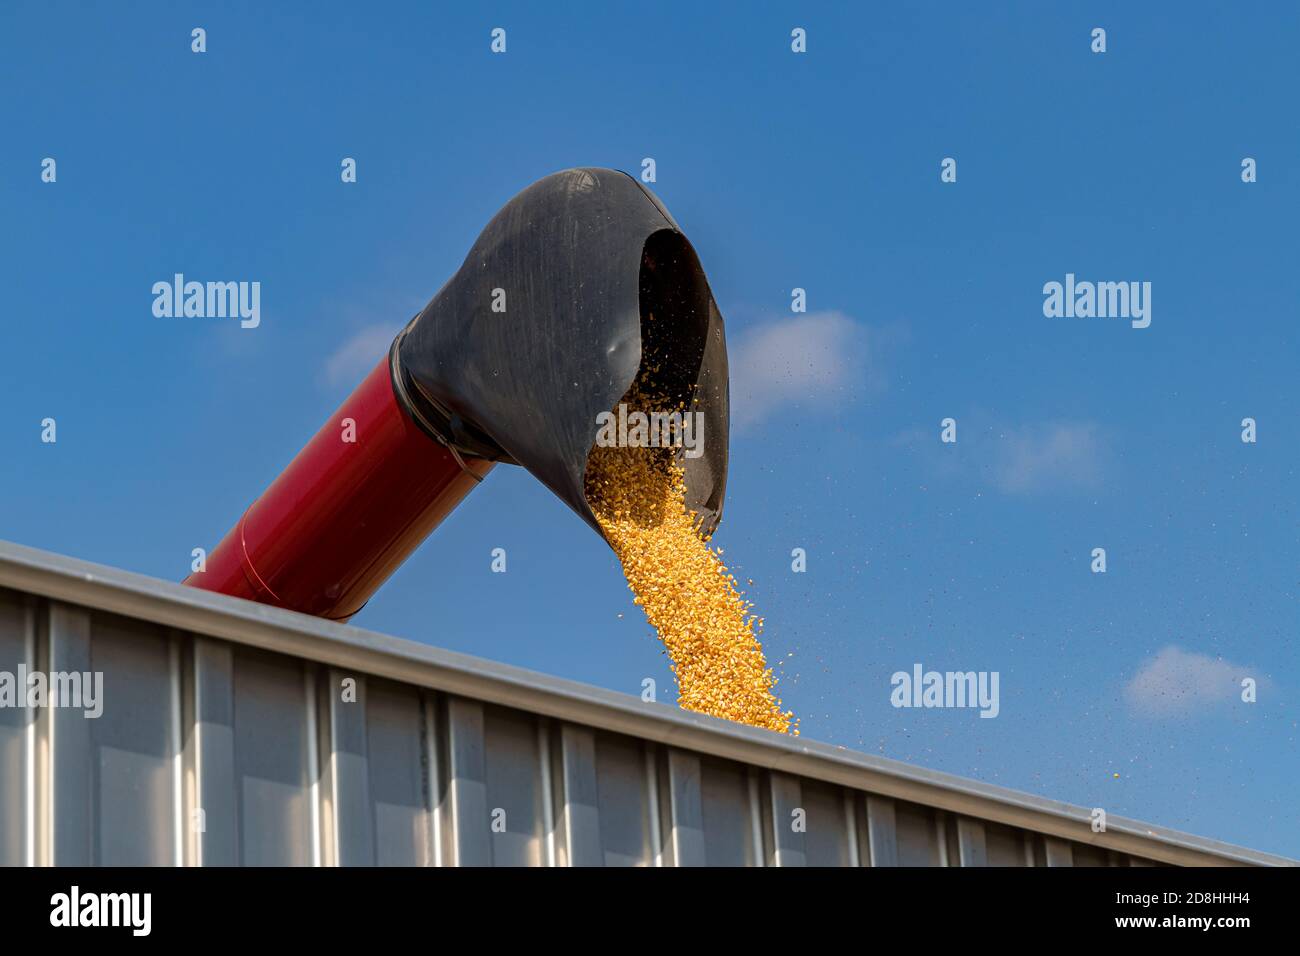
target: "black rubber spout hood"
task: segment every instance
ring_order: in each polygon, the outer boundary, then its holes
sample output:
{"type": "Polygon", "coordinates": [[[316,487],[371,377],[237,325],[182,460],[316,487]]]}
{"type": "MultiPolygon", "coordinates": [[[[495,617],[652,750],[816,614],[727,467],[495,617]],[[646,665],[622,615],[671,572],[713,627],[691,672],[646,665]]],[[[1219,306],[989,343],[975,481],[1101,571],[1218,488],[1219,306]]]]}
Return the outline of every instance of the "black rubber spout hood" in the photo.
{"type": "Polygon", "coordinates": [[[659,369],[650,378],[702,416],[702,440],[693,457],[684,454],[688,507],[698,512],[705,530],[711,532],[720,519],[726,483],[729,413],[727,360],[723,322],[696,254],[667,210],[639,181],[620,171],[577,167],[542,178],[509,201],[484,229],[459,270],[395,340],[392,356],[394,382],[399,398],[425,430],[460,454],[523,465],[600,533],[583,491],[583,474],[598,432],[598,416],[615,409],[645,364],[659,369]]]}

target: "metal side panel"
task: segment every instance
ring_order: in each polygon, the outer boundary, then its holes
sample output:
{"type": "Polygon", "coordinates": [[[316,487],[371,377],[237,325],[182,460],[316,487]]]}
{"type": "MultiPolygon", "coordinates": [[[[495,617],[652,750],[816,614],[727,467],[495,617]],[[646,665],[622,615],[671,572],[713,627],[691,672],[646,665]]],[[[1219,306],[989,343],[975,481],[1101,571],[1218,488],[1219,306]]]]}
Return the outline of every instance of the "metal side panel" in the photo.
{"type": "Polygon", "coordinates": [[[353,812],[366,817],[373,842],[372,861],[378,865],[427,866],[434,863],[431,814],[427,804],[429,764],[424,760],[425,744],[424,709],[420,694],[415,688],[379,679],[366,681],[366,702],[367,806],[354,810],[340,801],[336,812],[343,816],[353,812]]]}
{"type": "Polygon", "coordinates": [[[450,811],[451,795],[448,769],[449,759],[447,745],[445,700],[440,695],[428,690],[419,692],[421,711],[421,758],[423,773],[423,795],[428,824],[428,863],[438,867],[452,865],[453,852],[450,841],[450,811]]]}
{"type": "MultiPolygon", "coordinates": [[[[92,825],[94,817],[91,724],[82,714],[63,708],[45,708],[41,714],[46,728],[49,807],[51,824],[49,861],[55,865],[91,865],[95,859],[92,825]]],[[[45,674],[56,672],[91,672],[90,635],[90,611],[54,603],[47,607],[47,663],[42,669],[45,674]]]]}
{"type": "Polygon", "coordinates": [[[450,819],[448,833],[454,865],[536,866],[549,862],[547,812],[550,799],[550,753],[544,753],[543,739],[536,720],[526,713],[452,697],[446,701],[447,763],[450,819]]]}
{"type": "Polygon", "coordinates": [[[322,862],[319,811],[319,769],[314,668],[292,658],[241,648],[233,656],[234,775],[238,828],[238,862],[242,865],[318,865],[322,862]]]}
{"type": "Polygon", "coordinates": [[[1070,867],[1074,865],[1070,842],[1049,837],[1044,840],[1045,850],[1045,865],[1049,867],[1070,867]]]}
{"type": "Polygon", "coordinates": [[[0,673],[13,676],[7,687],[0,688],[0,756],[0,866],[33,865],[36,861],[35,831],[36,771],[36,710],[23,706],[25,691],[17,675],[34,669],[36,662],[36,602],[12,592],[0,591],[0,673]]]}
{"type": "Polygon", "coordinates": [[[842,794],[843,806],[846,828],[846,866],[857,867],[864,866],[863,859],[867,844],[865,832],[865,817],[859,794],[849,789],[843,789],[842,794]]]}
{"type": "Polygon", "coordinates": [[[1072,865],[1078,867],[1103,867],[1109,865],[1109,858],[1105,848],[1082,843],[1074,842],[1071,846],[1072,865]]]}
{"type": "Polygon", "coordinates": [[[657,811],[657,802],[653,798],[654,778],[648,773],[649,761],[654,758],[651,749],[634,738],[596,731],[595,740],[596,789],[600,848],[605,866],[648,866],[654,864],[652,815],[657,811]]]}
{"type": "Polygon", "coordinates": [[[69,721],[81,721],[89,728],[91,854],[95,864],[118,866],[143,865],[176,865],[184,852],[176,824],[182,813],[177,773],[180,757],[179,699],[181,674],[171,635],[160,627],[144,627],[120,616],[95,614],[91,618],[90,665],[86,680],[102,678],[104,699],[94,708],[102,713],[91,719],[80,708],[59,712],[69,721]]]}
{"type": "Polygon", "coordinates": [[[669,843],[671,828],[668,813],[668,793],[666,785],[666,760],[663,747],[657,744],[644,742],[645,770],[647,786],[648,824],[650,835],[650,846],[651,864],[656,867],[671,865],[671,851],[669,843]]]}
{"type": "Polygon", "coordinates": [[[936,813],[932,808],[904,801],[897,801],[895,807],[896,836],[899,859],[898,866],[923,867],[947,865],[955,865],[951,859],[945,859],[945,844],[942,827],[938,824],[936,813]]]}
{"type": "Polygon", "coordinates": [[[445,713],[447,793],[446,845],[451,849],[446,862],[458,866],[490,866],[493,861],[489,814],[485,752],[484,706],[477,702],[450,696],[445,702],[445,713]]]}
{"type": "MultiPolygon", "coordinates": [[[[736,762],[705,758],[700,763],[701,833],[703,840],[706,866],[752,866],[760,864],[762,849],[755,845],[749,784],[748,768],[736,762]]],[[[791,820],[786,816],[786,827],[791,820]]],[[[792,858],[791,865],[797,865],[792,858]]]]}
{"type": "Polygon", "coordinates": [[[995,823],[984,824],[986,849],[986,865],[1001,867],[1020,867],[1032,864],[1032,847],[1027,847],[1026,832],[995,823]]]}
{"type": "Polygon", "coordinates": [[[874,865],[872,860],[871,837],[869,825],[867,795],[857,791],[845,789],[846,802],[850,805],[853,822],[854,849],[857,855],[856,866],[865,867],[874,865]]]}
{"type": "Polygon", "coordinates": [[[965,818],[958,818],[957,827],[960,856],[960,865],[964,867],[980,867],[988,865],[985,827],[981,822],[965,818]]]}
{"type": "Polygon", "coordinates": [[[540,866],[547,860],[543,843],[547,835],[544,823],[543,762],[549,755],[543,753],[536,720],[533,716],[517,710],[491,706],[484,709],[486,793],[493,864],[497,866],[540,866]]]}
{"type": "Polygon", "coordinates": [[[819,781],[804,780],[801,787],[802,805],[805,812],[804,854],[806,866],[835,867],[849,866],[856,855],[856,847],[850,844],[850,821],[847,816],[845,797],[842,789],[819,781]]]}
{"type": "Polygon", "coordinates": [[[870,865],[874,867],[894,867],[899,865],[899,856],[897,835],[895,801],[884,797],[868,796],[866,800],[868,840],[870,865]]]}
{"type": "Polygon", "coordinates": [[[194,637],[188,649],[187,720],[190,730],[187,745],[188,810],[186,824],[193,849],[191,859],[196,865],[229,866],[238,864],[240,856],[238,801],[235,783],[235,720],[233,647],[227,643],[194,637]]]}
{"type": "Polygon", "coordinates": [[[328,714],[324,775],[326,784],[322,792],[322,814],[330,852],[326,861],[337,866],[373,865],[376,859],[374,813],[370,795],[369,739],[367,713],[369,698],[365,676],[332,669],[328,673],[324,713],[328,714]]]}
{"type": "Polygon", "coordinates": [[[669,864],[675,866],[702,866],[706,864],[706,857],[701,772],[701,759],[698,755],[668,747],[666,753],[666,781],[668,817],[668,830],[669,864]]]}
{"type": "Polygon", "coordinates": [[[771,853],[767,862],[771,865],[781,867],[800,867],[805,865],[805,832],[808,825],[808,814],[803,805],[803,795],[800,780],[785,774],[773,772],[768,775],[768,798],[771,803],[771,853]]]}
{"type": "Polygon", "coordinates": [[[560,743],[553,744],[554,721],[536,716],[533,720],[539,765],[540,823],[541,842],[540,847],[541,865],[549,867],[570,865],[569,845],[564,833],[565,821],[563,810],[565,805],[564,756],[560,743]]]}
{"type": "Polygon", "coordinates": [[[600,822],[600,804],[597,772],[595,731],[566,724],[560,727],[561,806],[560,821],[565,862],[570,866],[599,866],[605,863],[600,822]]]}

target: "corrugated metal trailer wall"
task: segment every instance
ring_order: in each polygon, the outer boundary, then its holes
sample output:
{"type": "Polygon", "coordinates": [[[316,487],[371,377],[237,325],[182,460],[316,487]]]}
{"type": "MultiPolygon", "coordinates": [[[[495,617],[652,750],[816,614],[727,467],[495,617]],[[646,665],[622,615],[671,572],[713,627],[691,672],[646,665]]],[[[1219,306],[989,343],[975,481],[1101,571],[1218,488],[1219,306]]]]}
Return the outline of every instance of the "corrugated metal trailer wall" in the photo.
{"type": "Polygon", "coordinates": [[[315,865],[572,865],[1093,866],[1175,864],[1287,864],[1283,859],[1112,817],[1106,833],[1093,833],[1085,810],[874,757],[733,725],[610,692],[0,542],[0,672],[103,672],[103,716],[88,720],[80,710],[0,708],[0,864],[315,865]]]}

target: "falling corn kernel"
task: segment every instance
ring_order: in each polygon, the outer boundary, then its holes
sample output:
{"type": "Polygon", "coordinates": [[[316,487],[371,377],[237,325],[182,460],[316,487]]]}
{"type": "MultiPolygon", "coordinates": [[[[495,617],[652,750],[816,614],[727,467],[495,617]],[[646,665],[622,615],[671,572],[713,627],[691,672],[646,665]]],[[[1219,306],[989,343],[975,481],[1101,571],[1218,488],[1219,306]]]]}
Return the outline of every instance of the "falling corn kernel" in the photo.
{"type": "MultiPolygon", "coordinates": [[[[776,679],[753,632],[756,620],[721,558],[721,551],[712,549],[696,515],[685,506],[685,472],[670,447],[593,447],[584,478],[585,494],[595,516],[622,565],[629,587],[667,650],[678,689],[680,707],[778,732],[799,734],[793,712],[783,712],[774,693],[776,679]]],[[[635,385],[624,400],[632,407],[652,407],[635,385]]]]}

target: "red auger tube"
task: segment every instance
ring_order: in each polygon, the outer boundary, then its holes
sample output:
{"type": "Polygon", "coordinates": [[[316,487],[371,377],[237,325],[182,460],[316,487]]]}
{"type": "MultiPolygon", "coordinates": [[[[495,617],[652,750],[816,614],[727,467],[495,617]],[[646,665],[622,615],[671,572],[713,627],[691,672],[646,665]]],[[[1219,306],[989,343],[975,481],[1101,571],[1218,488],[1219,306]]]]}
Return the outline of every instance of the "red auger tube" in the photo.
{"type": "Polygon", "coordinates": [[[491,461],[462,456],[463,466],[449,450],[421,430],[396,400],[387,354],[208,556],[205,570],[191,574],[184,584],[339,621],[349,619],[493,466],[491,461]]]}

